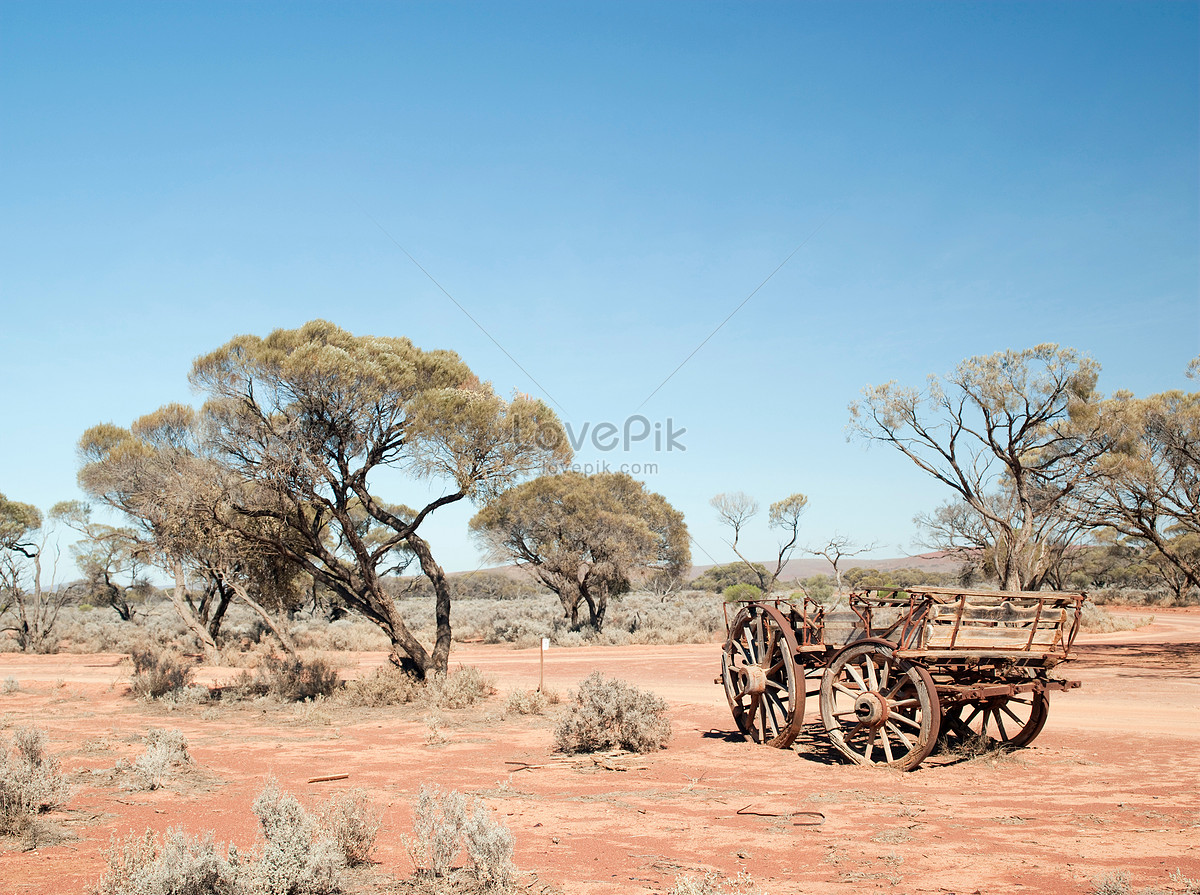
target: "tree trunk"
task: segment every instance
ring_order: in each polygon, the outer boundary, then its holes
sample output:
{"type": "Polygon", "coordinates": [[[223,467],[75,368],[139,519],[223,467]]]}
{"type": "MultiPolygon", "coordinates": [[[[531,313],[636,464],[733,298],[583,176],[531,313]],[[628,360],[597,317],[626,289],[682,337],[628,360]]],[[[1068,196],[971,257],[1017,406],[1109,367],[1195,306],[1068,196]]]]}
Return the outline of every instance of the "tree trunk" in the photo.
{"type": "Polygon", "coordinates": [[[423,572],[434,588],[435,596],[436,637],[434,647],[425,671],[445,674],[448,669],[448,660],[452,638],[450,615],[451,607],[451,599],[448,583],[443,569],[434,559],[427,542],[415,533],[410,533],[405,540],[417,556],[423,572]]]}
{"type": "Polygon", "coordinates": [[[278,640],[285,653],[294,658],[298,655],[294,642],[284,627],[278,624],[269,612],[260,604],[250,597],[245,587],[235,582],[228,582],[228,587],[245,603],[259,615],[278,640]]]}
{"type": "Polygon", "coordinates": [[[580,587],[582,595],[588,606],[591,626],[592,625],[598,633],[602,628],[606,611],[608,591],[607,587],[600,587],[594,595],[585,584],[580,587]]]}
{"type": "Polygon", "coordinates": [[[208,657],[215,662],[219,656],[215,642],[188,602],[182,564],[178,559],[172,562],[175,581],[175,585],[170,594],[170,598],[181,619],[201,644],[208,657]]]}

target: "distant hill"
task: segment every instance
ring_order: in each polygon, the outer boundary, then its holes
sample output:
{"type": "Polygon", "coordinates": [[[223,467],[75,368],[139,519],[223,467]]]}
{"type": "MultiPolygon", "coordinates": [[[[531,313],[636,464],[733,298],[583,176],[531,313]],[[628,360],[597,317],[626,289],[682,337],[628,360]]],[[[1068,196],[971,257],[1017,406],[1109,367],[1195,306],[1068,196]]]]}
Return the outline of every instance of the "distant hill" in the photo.
{"type": "MultiPolygon", "coordinates": [[[[839,563],[842,572],[855,567],[888,571],[904,568],[915,568],[938,572],[955,572],[962,566],[962,558],[940,551],[904,557],[880,559],[865,559],[857,557],[846,557],[839,563]]],[[[819,574],[832,574],[832,566],[822,557],[806,557],[787,561],[781,575],[781,580],[803,579],[819,574]]],[[[714,566],[713,564],[693,565],[688,580],[692,580],[714,566]]],[[[766,567],[773,570],[774,562],[759,560],[766,567]]]]}
{"type": "MultiPolygon", "coordinates": [[[[918,568],[938,572],[956,572],[962,564],[962,558],[943,552],[931,552],[912,556],[881,559],[861,559],[857,557],[846,557],[840,565],[843,572],[854,567],[876,569],[887,571],[903,568],[918,568]]],[[[791,560],[786,564],[781,575],[782,580],[803,579],[818,574],[832,574],[832,568],[826,559],[806,557],[791,560]]],[[[479,573],[498,573],[513,577],[528,577],[526,573],[512,564],[473,570],[479,573]]],[[[692,566],[687,580],[692,580],[711,568],[713,564],[692,566]]],[[[761,561],[762,565],[773,568],[773,562],[761,561]]],[[[471,570],[452,574],[459,575],[472,574],[471,570]]]]}

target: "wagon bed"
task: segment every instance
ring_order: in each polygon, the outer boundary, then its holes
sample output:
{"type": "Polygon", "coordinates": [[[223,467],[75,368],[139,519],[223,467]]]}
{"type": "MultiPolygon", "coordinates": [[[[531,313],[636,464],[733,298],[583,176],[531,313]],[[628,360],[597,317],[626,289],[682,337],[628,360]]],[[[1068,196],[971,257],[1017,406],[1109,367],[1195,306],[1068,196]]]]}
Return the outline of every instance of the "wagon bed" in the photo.
{"type": "Polygon", "coordinates": [[[833,745],[850,759],[866,764],[884,763],[907,769],[915,768],[941,739],[956,741],[978,740],[1010,747],[1026,745],[1040,733],[1048,712],[1048,690],[1078,687],[1078,683],[1050,678],[1050,670],[1068,657],[1080,624],[1083,593],[1002,592],[930,587],[902,588],[864,588],[850,594],[845,609],[828,609],[812,599],[744,601],[732,619],[726,618],[729,633],[722,652],[722,679],[738,728],[756,741],[782,747],[792,744],[802,727],[806,695],[820,695],[821,721],[833,745]]]}

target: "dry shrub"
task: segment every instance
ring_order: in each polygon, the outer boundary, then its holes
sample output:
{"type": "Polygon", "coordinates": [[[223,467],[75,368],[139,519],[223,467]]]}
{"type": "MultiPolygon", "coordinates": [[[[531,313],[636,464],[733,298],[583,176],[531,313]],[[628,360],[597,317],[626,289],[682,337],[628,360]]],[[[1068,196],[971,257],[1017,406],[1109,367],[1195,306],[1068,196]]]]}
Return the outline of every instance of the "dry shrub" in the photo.
{"type": "Polygon", "coordinates": [[[1153,621],[1153,616],[1148,617],[1130,618],[1116,617],[1090,600],[1086,600],[1083,604],[1080,622],[1080,630],[1091,633],[1109,633],[1119,631],[1131,630],[1145,626],[1153,621]]]}
{"type": "Polygon", "coordinates": [[[566,710],[555,731],[555,749],[569,754],[599,751],[616,748],[637,752],[648,752],[664,746],[671,734],[670,720],[666,717],[667,703],[655,694],[639,690],[618,679],[607,679],[598,671],[592,673],[568,699],[566,710]]]}
{"type": "Polygon", "coordinates": [[[683,875],[676,878],[675,885],[667,895],[762,895],[762,890],[745,871],[740,871],[734,880],[724,880],[717,872],[710,872],[699,878],[683,875]]]}
{"type": "Polygon", "coordinates": [[[5,695],[10,695],[19,691],[20,689],[20,684],[18,680],[10,676],[4,679],[3,686],[0,686],[0,694],[5,695]]]}
{"type": "Polygon", "coordinates": [[[436,673],[428,677],[420,696],[420,701],[431,707],[450,710],[469,707],[495,693],[496,691],[491,679],[482,674],[477,667],[470,666],[462,666],[446,674],[436,673]]]}
{"type": "Polygon", "coordinates": [[[231,684],[222,689],[222,693],[241,699],[269,696],[284,702],[301,702],[330,696],[341,686],[337,669],[322,658],[282,657],[269,655],[255,670],[253,675],[243,670],[231,684]]]}
{"type": "Polygon", "coordinates": [[[36,816],[62,805],[69,797],[69,787],[59,772],[59,763],[45,754],[46,733],[35,727],[21,727],[15,733],[13,743],[0,742],[0,835],[20,835],[29,830],[36,816]]]}
{"type": "Polygon", "coordinates": [[[320,825],[333,838],[345,859],[347,865],[353,867],[370,863],[381,821],[378,810],[363,790],[354,790],[349,792],[333,796],[324,806],[321,813],[320,825]]]}
{"type": "Polygon", "coordinates": [[[253,860],[246,868],[246,888],[257,895],[322,895],[339,891],[341,871],[346,861],[332,837],[321,830],[295,797],[280,790],[274,780],[269,780],[251,808],[259,820],[263,841],[253,860]]]}
{"type": "Polygon", "coordinates": [[[510,693],[506,701],[504,710],[505,714],[534,715],[543,715],[549,706],[557,704],[560,700],[557,694],[540,690],[515,690],[510,693]]]}
{"type": "Polygon", "coordinates": [[[131,680],[132,691],[136,697],[157,699],[188,687],[192,681],[193,666],[191,662],[171,651],[152,648],[134,649],[131,654],[134,667],[134,674],[131,680]]]}
{"type": "Polygon", "coordinates": [[[471,888],[492,892],[506,892],[512,889],[516,871],[512,860],[513,840],[511,833],[503,823],[494,819],[486,806],[480,800],[467,797],[456,791],[443,792],[439,787],[421,787],[414,813],[414,837],[404,837],[404,842],[419,876],[426,878],[445,879],[449,877],[457,857],[465,850],[471,862],[470,876],[471,888]]]}
{"type": "Polygon", "coordinates": [[[181,830],[172,828],[167,830],[161,843],[149,828],[141,834],[131,834],[121,840],[112,839],[106,852],[107,866],[105,874],[91,892],[95,895],[249,895],[239,884],[239,857],[232,845],[222,854],[209,831],[202,837],[191,837],[181,830]]]}
{"type": "MultiPolygon", "coordinates": [[[[268,782],[251,808],[260,822],[261,841],[252,853],[242,856],[234,846],[218,846],[211,832],[195,838],[178,829],[169,829],[161,840],[150,830],[109,843],[106,873],[92,891],[93,895],[332,895],[341,891],[341,872],[347,861],[335,832],[327,831],[311,817],[294,797],[281,791],[273,780],[268,782]]],[[[355,797],[336,810],[337,798],[327,808],[342,817],[351,813],[361,822],[365,817],[365,802],[355,797]]],[[[351,843],[355,849],[370,851],[366,839],[374,839],[374,827],[367,836],[361,823],[351,843]]]]}
{"type": "Polygon", "coordinates": [[[393,666],[383,666],[366,677],[349,681],[338,695],[338,702],[355,706],[378,707],[411,703],[434,709],[459,709],[469,707],[496,692],[492,680],[473,667],[460,667],[446,674],[438,673],[430,674],[423,683],[411,674],[393,666]]]}
{"type": "Polygon", "coordinates": [[[167,730],[151,729],[144,739],[147,747],[132,764],[134,779],[134,789],[145,790],[156,790],[165,785],[175,767],[192,763],[186,738],[182,732],[176,729],[167,730]]]}
{"type": "Polygon", "coordinates": [[[420,687],[419,681],[411,674],[392,665],[387,665],[376,669],[370,676],[347,681],[343,689],[338,695],[338,701],[350,706],[381,707],[405,704],[415,700],[420,687]]]}
{"type": "Polygon", "coordinates": [[[1122,870],[1106,875],[1097,882],[1093,890],[1093,895],[1132,895],[1129,874],[1122,870]]]}

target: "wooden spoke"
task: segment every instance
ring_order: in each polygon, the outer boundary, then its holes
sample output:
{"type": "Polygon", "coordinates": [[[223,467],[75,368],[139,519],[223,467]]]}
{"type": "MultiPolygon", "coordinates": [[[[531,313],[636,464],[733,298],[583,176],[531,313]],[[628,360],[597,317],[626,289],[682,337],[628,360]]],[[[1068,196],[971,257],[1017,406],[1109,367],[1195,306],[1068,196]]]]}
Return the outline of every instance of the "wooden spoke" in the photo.
{"type": "Polygon", "coordinates": [[[850,645],[834,657],[821,677],[820,700],[822,722],[835,747],[853,761],[863,764],[882,763],[905,770],[914,769],[936,745],[941,715],[935,684],[925,668],[905,659],[897,658],[892,647],[881,642],[864,642],[850,645]]]}
{"type": "Polygon", "coordinates": [[[949,748],[971,741],[981,742],[985,748],[1018,748],[1029,744],[1040,734],[1048,716],[1048,696],[1043,691],[1013,696],[999,696],[957,704],[948,710],[943,731],[949,748]]]}
{"type": "Polygon", "coordinates": [[[797,643],[787,618],[774,606],[763,603],[750,603],[743,607],[732,620],[722,654],[722,678],[735,723],[740,731],[753,741],[783,748],[792,744],[802,727],[805,694],[803,677],[796,665],[797,643]]]}

